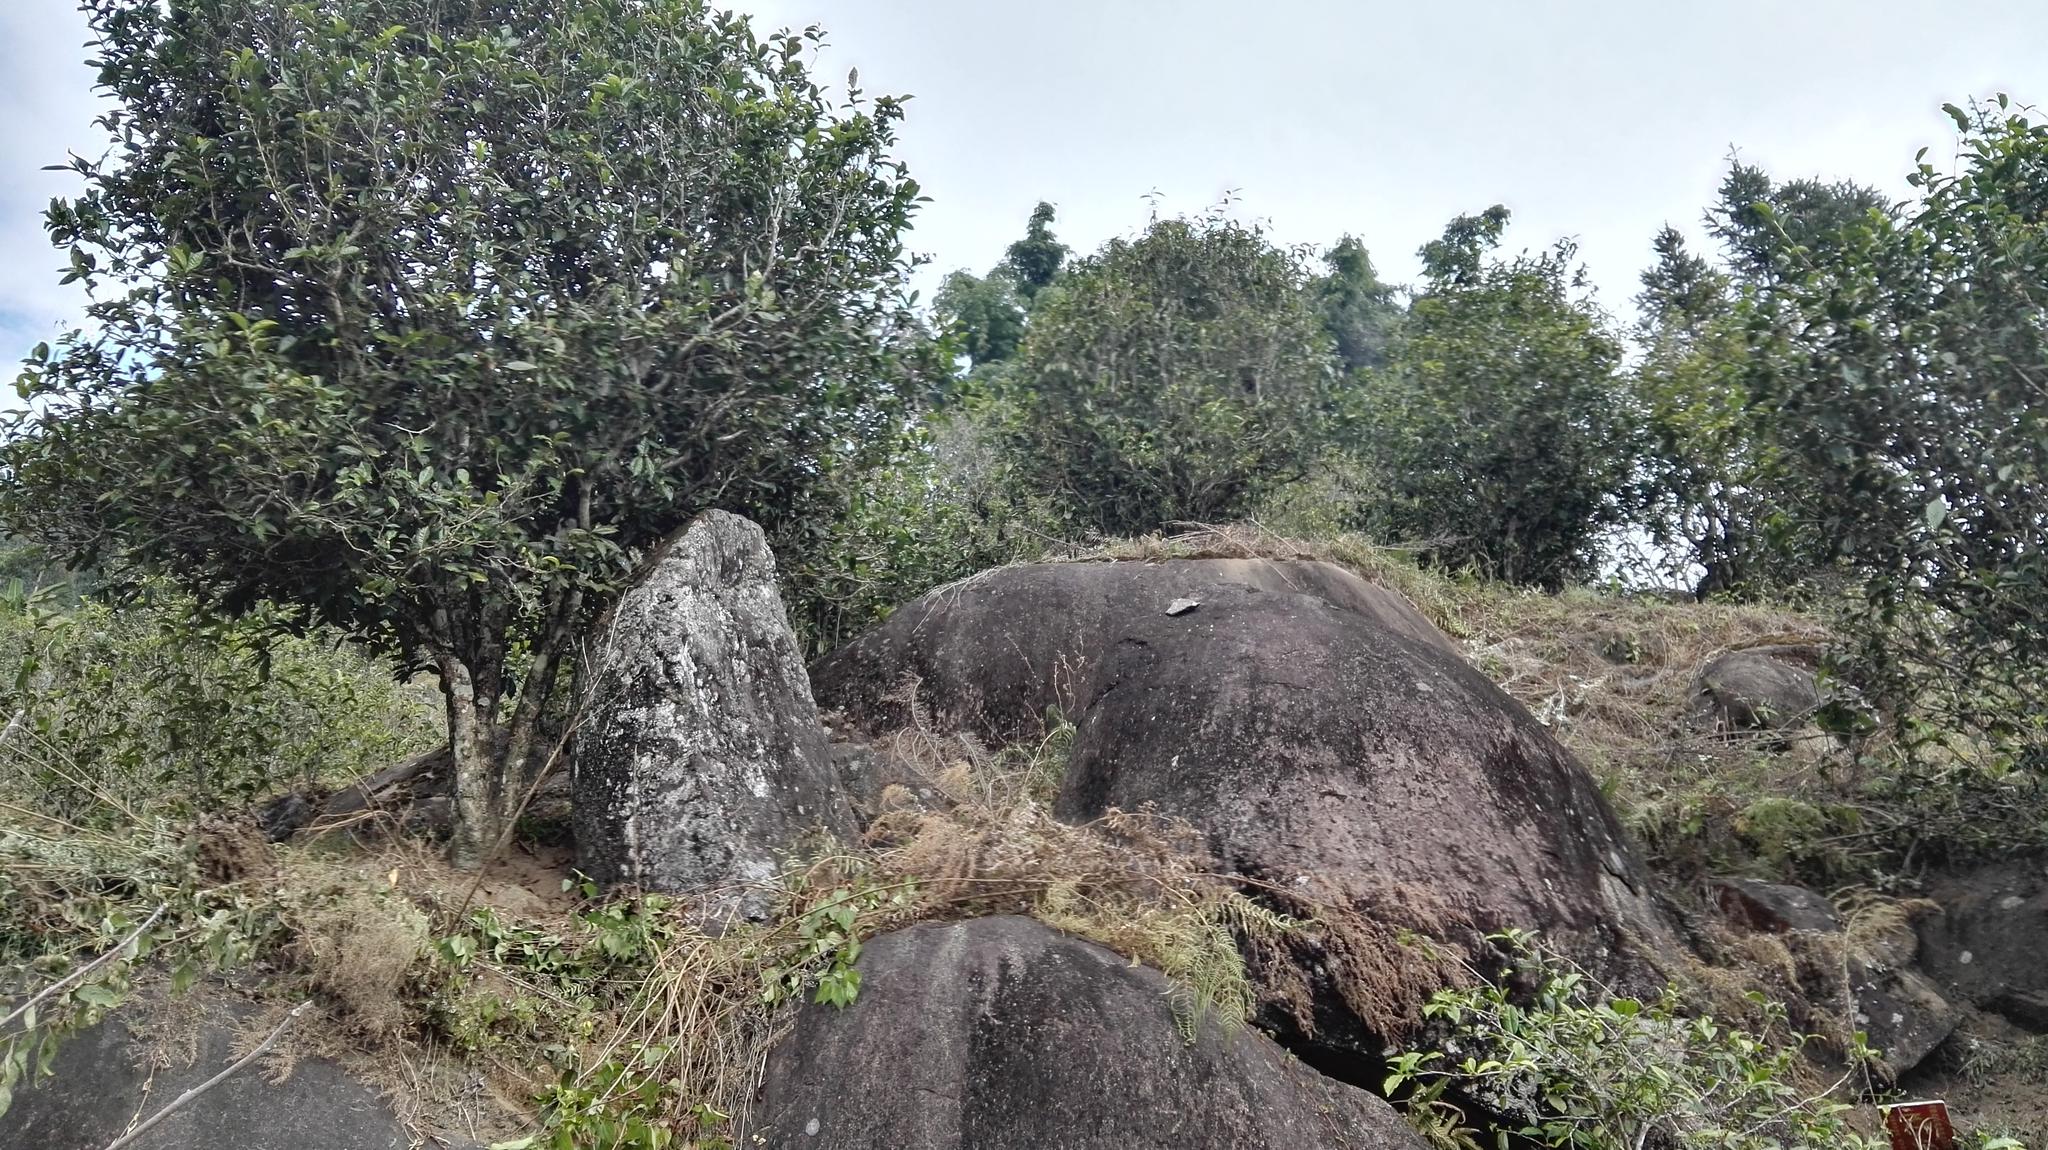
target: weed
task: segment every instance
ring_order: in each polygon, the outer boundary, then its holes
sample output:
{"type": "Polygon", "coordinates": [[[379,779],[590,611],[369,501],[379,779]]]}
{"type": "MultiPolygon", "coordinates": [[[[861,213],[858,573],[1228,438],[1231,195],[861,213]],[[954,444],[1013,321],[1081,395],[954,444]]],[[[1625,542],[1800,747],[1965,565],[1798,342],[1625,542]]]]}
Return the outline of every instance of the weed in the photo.
{"type": "Polygon", "coordinates": [[[1444,1026],[1441,1051],[1408,1051],[1392,1058],[1383,1091],[1405,1099],[1420,1128],[1444,1145],[1473,1145],[1472,1109],[1506,1124],[1505,1132],[1543,1146],[1581,1150],[1635,1150],[1646,1145],[1751,1150],[1876,1146],[1845,1122],[1848,1105],[1835,1097],[1851,1080],[1848,1075],[1830,1085],[1808,1083],[1800,1053],[1805,1037],[1782,1034],[1784,1011],[1757,998],[1766,1026],[1754,1034],[1685,1011],[1675,988],[1652,1000],[1618,996],[1525,932],[1494,935],[1512,962],[1495,976],[1434,995],[1425,1012],[1444,1026]]]}

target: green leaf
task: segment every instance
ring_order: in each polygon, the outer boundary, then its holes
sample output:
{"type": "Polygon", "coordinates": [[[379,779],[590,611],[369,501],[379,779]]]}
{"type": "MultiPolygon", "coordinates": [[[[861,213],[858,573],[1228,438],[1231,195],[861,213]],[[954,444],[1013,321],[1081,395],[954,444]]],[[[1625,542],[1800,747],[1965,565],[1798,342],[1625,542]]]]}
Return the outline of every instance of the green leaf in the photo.
{"type": "Polygon", "coordinates": [[[92,983],[77,988],[73,993],[73,998],[92,1006],[102,1008],[110,1008],[119,1003],[121,995],[109,986],[99,983],[92,983]]]}
{"type": "Polygon", "coordinates": [[[1945,496],[1938,495],[1924,506],[1924,516],[1927,527],[1930,531],[1939,529],[1945,519],[1949,509],[1945,496]]]}

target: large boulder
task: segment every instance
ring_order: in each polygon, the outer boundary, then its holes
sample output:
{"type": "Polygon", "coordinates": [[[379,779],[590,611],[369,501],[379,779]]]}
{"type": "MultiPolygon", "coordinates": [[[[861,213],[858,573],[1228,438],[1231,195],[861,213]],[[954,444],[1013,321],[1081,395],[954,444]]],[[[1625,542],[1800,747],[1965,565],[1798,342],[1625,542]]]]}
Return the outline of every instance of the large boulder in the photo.
{"type": "Polygon", "coordinates": [[[713,909],[757,916],[766,909],[761,883],[776,873],[784,858],[819,830],[849,837],[856,829],[850,807],[838,788],[827,740],[777,587],[773,558],[760,527],[740,517],[714,510],[658,549],[644,578],[621,597],[599,632],[596,699],[575,741],[573,759],[575,829],[581,867],[595,878],[662,891],[707,894],[713,909]]]}
{"type": "Polygon", "coordinates": [[[1919,921],[1920,959],[1922,967],[1959,997],[2035,1032],[2048,1033],[2048,926],[2048,865],[2036,859],[2008,863],[1941,879],[1930,886],[1929,895],[1942,910],[1919,921]]]}
{"type": "MultiPolygon", "coordinates": [[[[197,1004],[197,1019],[177,1040],[128,1023],[125,1009],[59,1046],[52,1078],[21,1090],[0,1119],[0,1146],[42,1150],[102,1150],[129,1129],[238,1060],[256,1008],[239,1000],[207,999],[197,1004]]],[[[416,1143],[382,1095],[324,1058],[298,1058],[282,1081],[273,1079],[274,1066],[260,1061],[244,1068],[199,1095],[129,1145],[129,1150],[407,1150],[416,1143]]],[[[435,1144],[473,1148],[473,1143],[443,1140],[435,1144]]]]}
{"type": "Polygon", "coordinates": [[[1459,960],[1488,962],[1484,935],[1508,927],[1534,929],[1593,972],[1651,990],[1669,974],[1656,958],[1678,946],[1648,880],[1593,780],[1527,712],[1461,659],[1450,642],[1400,597],[1326,563],[1172,561],[1155,564],[1047,564],[999,569],[930,594],[813,669],[821,702],[871,730],[909,722],[912,684],[921,723],[1000,740],[1037,733],[1045,707],[1057,704],[1078,727],[1055,812],[1072,822],[1093,819],[1111,807],[1181,817],[1203,831],[1220,865],[1278,907],[1318,917],[1318,928],[1250,949],[1266,1000],[1260,1023],[1312,1058],[1372,1060],[1395,1033],[1415,1025],[1429,994],[1460,974],[1459,960]],[[1448,956],[1400,944],[1411,933],[1452,943],[1448,956]]]}
{"type": "Polygon", "coordinates": [[[1144,808],[1185,819],[1204,831],[1221,866],[1324,921],[1323,942],[1261,966],[1272,1001],[1266,1023],[1313,1046],[1370,1053],[1418,1016],[1440,976],[1416,952],[1391,944],[1407,930],[1447,942],[1477,961],[1488,933],[1508,928],[1536,929],[1566,956],[1602,976],[1647,988],[1665,980],[1658,958],[1676,946],[1648,878],[1594,781],[1526,711],[1471,666],[1438,646],[1312,595],[1211,586],[1195,611],[1139,617],[1104,638],[1105,658],[1085,683],[1069,765],[1054,812],[1070,822],[1144,808]]]}
{"type": "Polygon", "coordinates": [[[1403,597],[1330,563],[1298,560],[1203,559],[1156,562],[1088,562],[1027,564],[994,569],[929,593],[895,611],[885,624],[822,659],[812,669],[812,684],[822,706],[843,711],[855,725],[874,731],[900,730],[912,721],[906,686],[912,683],[930,721],[945,729],[967,731],[995,741],[1014,741],[1040,732],[1049,706],[1074,715],[1077,693],[1125,625],[1166,612],[1177,600],[1199,600],[1205,588],[1223,586],[1306,595],[1368,619],[1415,641],[1453,651],[1453,644],[1403,597]]]}
{"type": "Polygon", "coordinates": [[[796,1150],[1044,1150],[1300,1150],[1386,1148],[1421,1150],[1423,1142],[1383,1100],[1312,1071],[1255,1031],[1205,1022],[1191,1044],[1178,1032],[1164,977],[1092,944],[1065,937],[1027,918],[1002,917],[918,926],[873,940],[861,956],[862,993],[848,1009],[810,1006],[770,1057],[749,1145],[796,1150]]]}

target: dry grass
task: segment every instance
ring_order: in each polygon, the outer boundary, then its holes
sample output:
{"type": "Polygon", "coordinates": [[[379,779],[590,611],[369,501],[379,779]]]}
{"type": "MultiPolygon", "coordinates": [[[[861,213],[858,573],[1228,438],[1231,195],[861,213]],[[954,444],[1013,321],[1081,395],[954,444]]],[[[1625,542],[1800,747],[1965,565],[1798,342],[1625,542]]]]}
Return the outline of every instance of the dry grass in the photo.
{"type": "Polygon", "coordinates": [[[1052,818],[1049,802],[1062,770],[1071,728],[1059,727],[1038,744],[991,754],[969,736],[936,734],[919,725],[888,740],[891,754],[929,782],[942,801],[935,805],[920,802],[908,788],[892,787],[865,838],[874,874],[915,887],[917,916],[947,918],[1006,913],[1026,914],[1161,970],[1177,984],[1176,1009],[1188,1032],[1209,1014],[1232,1026],[1249,1017],[1255,1000],[1239,949],[1240,940],[1270,942],[1303,926],[1241,892],[1240,880],[1214,872],[1202,835],[1189,823],[1144,812],[1111,811],[1087,824],[1071,825],[1052,818]]]}
{"type": "Polygon", "coordinates": [[[1215,874],[1193,827],[1147,814],[1115,812],[1082,827],[1054,821],[1047,803],[1064,761],[1069,730],[1062,728],[1038,744],[992,752],[971,740],[913,728],[888,740],[888,751],[927,785],[892,789],[866,838],[791,868],[769,885],[777,910],[763,923],[708,923],[693,916],[688,905],[649,899],[532,916],[504,906],[461,909],[466,882],[415,843],[388,838],[360,853],[282,851],[282,911],[290,927],[283,981],[314,992],[335,1025],[295,1043],[295,1052],[336,1056],[392,1094],[402,1113],[454,1117],[471,1130],[498,1137],[539,1118],[524,1100],[552,1093],[556,1124],[583,1114],[644,1112],[672,1125],[680,1137],[733,1133],[715,1115],[741,1116],[759,1087],[769,1051],[790,1023],[802,992],[832,961],[810,944],[835,907],[853,906],[862,938],[924,921],[1020,912],[1162,970],[1175,985],[1174,1007],[1184,1029],[1241,1023],[1255,1004],[1239,943],[1271,944],[1290,932],[1312,930],[1245,896],[1236,880],[1215,874]],[[430,941],[453,933],[478,940],[459,972],[448,971],[430,941]],[[631,943],[614,963],[603,957],[608,921],[631,943]],[[779,980],[800,990],[773,1001],[762,989],[779,980]]]}
{"type": "Polygon", "coordinates": [[[406,994],[413,970],[426,956],[433,937],[429,917],[410,901],[362,884],[358,875],[317,874],[287,885],[282,892],[293,938],[291,962],[304,976],[311,990],[331,1003],[331,1013],[352,1029],[373,1040],[397,1036],[411,1023],[406,994]]]}

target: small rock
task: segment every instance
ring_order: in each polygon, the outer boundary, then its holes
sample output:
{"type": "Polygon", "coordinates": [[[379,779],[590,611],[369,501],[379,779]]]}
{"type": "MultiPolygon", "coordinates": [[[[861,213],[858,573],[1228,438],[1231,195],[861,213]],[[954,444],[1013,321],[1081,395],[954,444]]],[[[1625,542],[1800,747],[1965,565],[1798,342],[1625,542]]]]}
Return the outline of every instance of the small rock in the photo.
{"type": "Polygon", "coordinates": [[[1741,878],[1712,879],[1711,885],[1717,905],[1731,921],[1749,930],[1774,933],[1796,930],[1831,932],[1841,930],[1840,920],[1826,898],[1805,888],[1741,878]]]}
{"type": "Polygon", "coordinates": [[[1887,1080],[1895,1082],[1921,1064],[1955,1030],[1961,1014],[1947,1001],[1931,981],[1914,971],[1888,968],[1866,961],[1851,962],[1850,971],[1857,1016],[1868,1023],[1865,1027],[1870,1045],[1879,1052],[1879,1069],[1887,1080]]]}
{"type": "Polygon", "coordinates": [[[312,805],[303,795],[293,792],[271,799],[258,810],[257,819],[267,841],[277,843],[288,839],[297,831],[312,821],[315,811],[312,805]]]}
{"type": "Polygon", "coordinates": [[[1165,613],[1170,616],[1177,616],[1192,611],[1200,605],[1200,601],[1192,598],[1177,598],[1168,605],[1165,613]]]}
{"type": "Polygon", "coordinates": [[[1786,729],[1802,724],[1823,701],[1812,663],[1818,655],[1811,647],[1767,646],[1729,652],[1712,660],[1700,674],[1694,704],[1695,721],[1702,727],[1726,732],[1786,729]]]}

